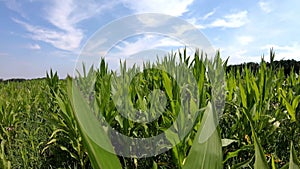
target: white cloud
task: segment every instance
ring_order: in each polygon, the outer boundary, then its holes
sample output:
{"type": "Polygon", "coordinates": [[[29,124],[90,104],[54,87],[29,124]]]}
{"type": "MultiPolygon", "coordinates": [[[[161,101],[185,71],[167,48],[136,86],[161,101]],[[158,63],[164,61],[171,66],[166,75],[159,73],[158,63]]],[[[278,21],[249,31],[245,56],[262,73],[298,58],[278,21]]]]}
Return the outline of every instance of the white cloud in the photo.
{"type": "Polygon", "coordinates": [[[269,50],[272,48],[274,49],[275,53],[275,58],[276,60],[285,59],[285,60],[290,59],[299,60],[300,56],[300,44],[298,43],[292,43],[294,44],[282,46],[274,44],[265,45],[262,49],[269,50]]]}
{"type": "Polygon", "coordinates": [[[248,18],[247,16],[248,12],[246,11],[243,11],[232,14],[226,15],[221,19],[217,19],[211,23],[206,26],[207,27],[211,28],[214,27],[231,28],[236,28],[240,27],[244,25],[248,22],[248,18]]]}
{"type": "Polygon", "coordinates": [[[57,28],[55,29],[51,28],[47,28],[43,26],[33,25],[17,19],[12,19],[17,23],[23,26],[30,34],[32,39],[42,41],[50,44],[59,49],[69,51],[73,51],[79,48],[84,35],[83,29],[78,28],[78,24],[82,21],[86,19],[90,18],[94,16],[100,12],[108,8],[110,8],[116,3],[108,3],[105,5],[90,0],[83,3],[81,1],[71,0],[66,0],[62,1],[58,0],[54,0],[47,6],[46,11],[46,15],[42,16],[54,26],[57,28]]]}
{"type": "Polygon", "coordinates": [[[263,12],[268,13],[272,12],[272,10],[270,2],[263,1],[259,1],[258,4],[260,8],[263,12]]]}
{"type": "Polygon", "coordinates": [[[209,17],[213,16],[216,12],[216,8],[213,9],[213,10],[205,14],[204,16],[200,17],[192,17],[187,19],[187,21],[196,27],[196,28],[200,29],[204,29],[207,27],[203,24],[199,23],[199,21],[204,21],[208,19],[209,17]]]}
{"type": "Polygon", "coordinates": [[[28,45],[28,48],[34,50],[40,50],[41,49],[40,45],[36,44],[32,44],[28,45]]]}
{"type": "Polygon", "coordinates": [[[224,60],[228,58],[229,56],[229,59],[228,64],[232,65],[233,64],[238,64],[252,62],[260,62],[261,57],[262,56],[258,55],[249,54],[250,51],[246,49],[241,48],[237,48],[232,46],[231,47],[223,48],[221,50],[221,56],[224,60]]]}
{"type": "Polygon", "coordinates": [[[19,20],[15,19],[13,19],[15,22],[25,27],[26,30],[31,33],[30,35],[32,39],[45,42],[50,44],[59,49],[68,50],[70,51],[78,48],[80,44],[80,42],[83,36],[83,33],[79,30],[75,30],[72,32],[68,32],[58,31],[38,26],[34,26],[19,20]]]}
{"type": "Polygon", "coordinates": [[[294,43],[290,45],[282,45],[284,46],[273,44],[269,44],[262,47],[261,48],[257,47],[254,48],[258,52],[252,51],[253,49],[245,48],[241,47],[243,46],[229,46],[221,48],[221,55],[223,59],[226,59],[229,55],[229,64],[238,64],[250,62],[255,62],[259,63],[261,60],[261,58],[264,54],[264,59],[269,62],[269,53],[271,48],[273,48],[275,52],[275,60],[279,60],[283,59],[285,60],[290,59],[299,60],[300,56],[300,44],[298,43],[294,43]]]}
{"type": "Polygon", "coordinates": [[[254,39],[252,36],[239,36],[238,38],[237,36],[237,41],[242,45],[247,45],[255,40],[254,39]]]}
{"type": "Polygon", "coordinates": [[[205,27],[205,25],[199,23],[198,20],[200,19],[194,18],[190,18],[186,20],[193,25],[195,27],[199,29],[204,29],[205,27]]]}
{"type": "Polygon", "coordinates": [[[166,25],[164,24],[171,18],[167,16],[157,15],[149,15],[145,14],[147,15],[137,15],[138,20],[144,25],[142,26],[149,27],[147,28],[154,27],[152,28],[158,27],[162,25],[166,25]]]}
{"type": "Polygon", "coordinates": [[[96,3],[96,1],[90,0],[86,0],[84,4],[82,1],[76,0],[65,0],[63,1],[59,0],[50,1],[52,2],[52,8],[47,9],[47,14],[46,18],[50,23],[59,28],[62,30],[69,31],[74,31],[75,28],[76,30],[76,25],[80,22],[87,19],[92,17],[106,9],[112,8],[116,3],[117,2],[109,2],[96,3]]]}
{"type": "Polygon", "coordinates": [[[207,19],[211,16],[215,14],[216,10],[216,8],[213,9],[213,10],[202,17],[202,20],[206,20],[207,19]]]}
{"type": "MultiPolygon", "coordinates": [[[[193,26],[192,26],[188,24],[184,24],[186,25],[177,25],[173,26],[173,28],[175,31],[171,33],[170,31],[170,34],[176,37],[179,37],[184,34],[188,32],[189,31],[195,30],[194,24],[193,26]]],[[[184,41],[185,40],[187,39],[180,39],[184,41]]]]}
{"type": "MultiPolygon", "coordinates": [[[[183,51],[183,48],[185,48],[185,45],[178,41],[167,37],[163,37],[155,35],[144,35],[134,40],[128,39],[119,43],[104,57],[107,62],[109,68],[118,71],[120,61],[126,61],[126,66],[130,67],[134,65],[138,66],[142,69],[144,63],[149,61],[151,63],[156,62],[157,58],[161,58],[169,54],[173,51],[173,52],[177,52],[178,50],[183,51]]],[[[187,48],[187,53],[190,54],[194,53],[194,49],[187,48]]]]}
{"type": "Polygon", "coordinates": [[[115,47],[118,51],[117,55],[119,56],[123,56],[127,57],[133,55],[142,51],[155,49],[162,48],[167,48],[171,49],[173,47],[179,47],[184,45],[173,39],[163,37],[159,37],[151,35],[146,35],[142,37],[133,42],[125,41],[115,46],[115,47]]]}
{"type": "Polygon", "coordinates": [[[139,37],[134,40],[130,39],[121,42],[114,47],[105,57],[106,61],[108,62],[108,66],[113,69],[118,68],[119,61],[122,60],[126,59],[127,64],[132,66],[134,64],[141,66],[143,62],[148,61],[155,61],[157,56],[159,57],[163,57],[164,56],[173,50],[176,51],[181,47],[185,46],[184,45],[177,41],[173,39],[150,34],[148,35],[143,35],[139,37]]]}
{"type": "Polygon", "coordinates": [[[123,2],[125,6],[133,10],[138,13],[160,13],[169,15],[174,16],[181,16],[186,12],[188,12],[188,6],[192,4],[193,0],[162,0],[158,1],[152,0],[140,0],[138,1],[126,0],[121,1],[123,2]]]}
{"type": "Polygon", "coordinates": [[[73,11],[76,7],[73,1],[72,0],[68,0],[60,1],[54,0],[53,3],[52,8],[51,8],[47,11],[47,15],[49,16],[46,16],[47,20],[55,26],[63,30],[68,32],[76,30],[75,25],[81,19],[77,16],[71,16],[71,15],[73,11]]]}

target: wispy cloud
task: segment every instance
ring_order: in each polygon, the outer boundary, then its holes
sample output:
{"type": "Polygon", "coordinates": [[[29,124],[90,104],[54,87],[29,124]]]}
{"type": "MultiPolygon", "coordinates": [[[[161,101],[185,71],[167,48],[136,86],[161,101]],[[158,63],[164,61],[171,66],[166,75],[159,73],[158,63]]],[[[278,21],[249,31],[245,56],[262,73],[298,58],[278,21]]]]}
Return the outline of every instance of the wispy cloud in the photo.
{"type": "Polygon", "coordinates": [[[66,31],[71,32],[77,29],[77,24],[84,20],[88,19],[105,10],[113,7],[116,3],[117,2],[105,2],[105,4],[100,3],[96,1],[90,0],[85,1],[85,3],[82,3],[82,1],[76,0],[63,0],[65,1],[57,0],[53,0],[51,6],[52,4],[52,8],[49,8],[47,11],[46,19],[52,24],[62,30],[66,31]]]}
{"type": "Polygon", "coordinates": [[[272,12],[272,10],[270,2],[263,1],[259,1],[258,4],[260,8],[263,12],[268,13],[272,12]]]}
{"type": "Polygon", "coordinates": [[[216,9],[215,7],[212,11],[204,15],[201,19],[204,20],[208,19],[210,17],[216,13],[216,9]]]}
{"type": "Polygon", "coordinates": [[[217,8],[214,8],[213,10],[207,13],[203,16],[199,17],[191,17],[186,20],[197,28],[200,29],[204,29],[208,27],[208,25],[205,25],[203,22],[205,21],[214,15],[215,15],[215,14],[217,10],[217,8]]]}
{"type": "Polygon", "coordinates": [[[66,50],[70,50],[68,51],[74,50],[78,48],[80,44],[80,42],[83,36],[83,34],[80,30],[76,30],[69,32],[64,32],[38,26],[34,26],[27,23],[19,20],[17,19],[13,19],[15,22],[23,26],[30,33],[29,37],[35,40],[42,41],[50,44],[59,49],[66,50]]]}
{"type": "Polygon", "coordinates": [[[21,3],[16,0],[8,0],[4,1],[7,8],[11,10],[16,12],[24,18],[27,18],[27,16],[23,10],[22,7],[21,3]]]}
{"type": "Polygon", "coordinates": [[[206,26],[206,27],[210,28],[214,27],[229,28],[236,28],[240,27],[244,25],[248,22],[248,15],[247,17],[248,12],[246,11],[241,11],[236,13],[225,15],[223,18],[214,20],[214,21],[206,26]]]}
{"type": "Polygon", "coordinates": [[[102,5],[94,1],[88,0],[83,5],[80,1],[70,0],[66,0],[62,1],[58,0],[54,0],[48,5],[45,16],[42,16],[51,24],[56,28],[48,28],[43,26],[37,25],[33,25],[21,20],[17,19],[12,19],[17,23],[23,26],[29,32],[32,39],[42,41],[50,44],[59,49],[68,51],[72,51],[78,49],[84,36],[84,31],[78,27],[78,24],[83,21],[94,16],[103,10],[110,7],[115,3],[107,3],[106,5],[102,5]]]}
{"type": "Polygon", "coordinates": [[[141,0],[137,1],[127,0],[122,0],[123,4],[127,7],[138,13],[146,13],[144,12],[153,13],[160,13],[169,15],[174,16],[181,16],[186,12],[188,11],[188,7],[193,3],[193,0],[162,0],[158,1],[152,0],[141,0]]]}
{"type": "Polygon", "coordinates": [[[41,49],[40,45],[36,44],[29,44],[28,47],[29,49],[36,50],[40,50],[41,49]]]}

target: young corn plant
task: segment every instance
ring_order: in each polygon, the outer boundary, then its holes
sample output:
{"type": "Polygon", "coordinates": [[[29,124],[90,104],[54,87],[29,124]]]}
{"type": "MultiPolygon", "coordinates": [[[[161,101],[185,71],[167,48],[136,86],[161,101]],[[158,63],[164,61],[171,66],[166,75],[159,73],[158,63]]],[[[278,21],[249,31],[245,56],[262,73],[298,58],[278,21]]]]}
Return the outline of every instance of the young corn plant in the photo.
{"type": "Polygon", "coordinates": [[[148,62],[144,63],[142,68],[135,66],[128,68],[126,62],[121,64],[119,73],[109,71],[104,59],[100,60],[100,68],[85,70],[75,78],[59,79],[57,73],[50,72],[45,80],[0,83],[0,168],[60,168],[129,168],[185,168],[273,168],[299,168],[300,133],[299,129],[300,109],[299,103],[300,97],[300,79],[297,73],[292,71],[286,76],[283,68],[278,68],[274,63],[274,52],[270,50],[270,64],[262,60],[257,70],[245,66],[240,69],[230,70],[225,74],[224,70],[228,60],[222,63],[219,52],[213,61],[205,59],[205,55],[197,50],[193,57],[188,56],[186,51],[171,54],[153,63],[148,62]],[[166,131],[165,142],[156,145],[158,152],[165,147],[165,143],[174,145],[170,150],[152,157],[146,157],[141,154],[137,156],[125,157],[116,154],[139,148],[147,151],[154,147],[137,147],[133,143],[123,147],[124,140],[111,140],[113,130],[133,138],[143,138],[154,137],[166,131]],[[105,120],[107,124],[103,126],[97,124],[105,120]],[[191,129],[184,124],[192,124],[191,129]],[[153,119],[148,122],[144,119],[153,119]],[[187,76],[186,72],[192,73],[187,76]],[[219,119],[221,124],[216,123],[219,119]]]}
{"type": "Polygon", "coordinates": [[[54,128],[52,133],[45,147],[42,152],[44,152],[50,148],[54,145],[56,145],[62,150],[67,152],[74,160],[78,161],[81,168],[84,168],[88,166],[87,162],[88,162],[87,152],[83,145],[82,135],[80,133],[79,129],[71,103],[72,98],[67,96],[67,91],[59,89],[58,78],[57,73],[53,74],[52,70],[50,75],[47,79],[52,95],[55,99],[55,103],[59,106],[54,108],[55,112],[52,113],[50,117],[46,118],[53,124],[54,124],[54,128]]]}
{"type": "MultiPolygon", "coordinates": [[[[188,82],[190,81],[189,76],[183,76],[182,71],[187,71],[176,64],[174,55],[155,64],[159,69],[152,69],[149,64],[145,64],[144,70],[141,74],[138,68],[126,69],[126,64],[122,65],[120,71],[121,75],[117,76],[116,74],[108,75],[107,69],[103,67],[103,62],[101,62],[100,70],[96,75],[97,79],[96,84],[96,108],[90,108],[88,102],[84,99],[84,95],[80,95],[80,87],[70,90],[74,84],[68,81],[68,96],[78,99],[76,102],[72,102],[73,112],[78,111],[75,117],[87,120],[93,121],[97,120],[88,112],[96,111],[93,114],[104,115],[105,119],[112,126],[123,134],[135,137],[146,137],[153,136],[162,132],[174,122],[177,117],[178,118],[175,124],[177,131],[175,133],[188,132],[181,121],[189,120],[180,113],[180,106],[187,106],[186,108],[192,112],[201,111],[199,107],[207,104],[206,94],[204,89],[205,83],[205,71],[204,62],[200,61],[199,54],[196,54],[195,66],[192,70],[194,75],[197,75],[197,83],[200,88],[200,94],[195,96],[203,98],[198,106],[191,97],[186,103],[179,100],[180,95],[179,90],[185,85],[176,83],[169,73],[173,71],[177,80],[181,78],[188,82]],[[118,110],[124,111],[130,114],[136,108],[143,112],[147,111],[147,107],[152,106],[147,104],[151,99],[150,91],[156,89],[165,90],[168,102],[165,109],[168,113],[163,115],[156,121],[146,124],[139,124],[120,116],[118,110]],[[107,95],[107,89],[112,90],[113,96],[107,95]],[[160,70],[169,70],[168,74],[160,70]],[[116,101],[119,97],[123,102],[116,101]]],[[[209,101],[203,116],[204,120],[210,119],[205,124],[203,121],[200,133],[198,129],[200,122],[195,123],[195,130],[194,134],[190,134],[172,149],[174,162],[178,168],[191,168],[189,167],[203,168],[214,165],[217,168],[222,168],[222,162],[221,139],[219,134],[219,130],[216,125],[211,137],[203,142],[198,143],[198,139],[207,129],[207,124],[214,123],[209,126],[214,126],[215,119],[218,115],[217,111],[218,99],[213,99],[211,104],[209,101]],[[200,157],[204,158],[199,164],[198,160],[200,157]],[[186,158],[189,149],[191,151],[186,158]],[[195,137],[195,143],[192,142],[195,137]]],[[[87,150],[91,150],[95,149],[103,152],[102,157],[93,151],[88,153],[93,166],[97,168],[106,165],[110,167],[105,160],[107,156],[111,156],[115,161],[113,164],[119,165],[118,159],[114,158],[112,154],[106,153],[91,140],[87,136],[86,141],[87,150]],[[92,159],[100,159],[95,161],[92,159]]],[[[212,65],[210,69],[216,69],[217,71],[224,71],[219,55],[212,65]]],[[[212,82],[216,83],[212,88],[218,88],[217,79],[220,79],[219,74],[211,74],[213,77],[212,82]]],[[[172,135],[167,135],[167,139],[171,142],[181,137],[172,135]]],[[[100,128],[97,129],[101,131],[103,140],[110,143],[109,138],[105,138],[106,133],[100,128]]],[[[141,159],[134,158],[135,167],[139,167],[141,159]]],[[[152,165],[157,167],[161,164],[153,160],[152,165]]],[[[187,64],[187,57],[185,54],[183,64],[187,64]]],[[[185,88],[191,91],[196,90],[196,88],[185,88]]],[[[158,107],[154,110],[162,111],[164,110],[158,107]]],[[[82,126],[79,125],[80,131],[83,131],[82,126]]],[[[122,165],[127,166],[126,160],[122,165]]],[[[212,93],[212,95],[220,95],[217,93],[212,93]]],[[[90,128],[90,132],[95,129],[90,128]]],[[[147,112],[145,116],[150,115],[147,112]]]]}

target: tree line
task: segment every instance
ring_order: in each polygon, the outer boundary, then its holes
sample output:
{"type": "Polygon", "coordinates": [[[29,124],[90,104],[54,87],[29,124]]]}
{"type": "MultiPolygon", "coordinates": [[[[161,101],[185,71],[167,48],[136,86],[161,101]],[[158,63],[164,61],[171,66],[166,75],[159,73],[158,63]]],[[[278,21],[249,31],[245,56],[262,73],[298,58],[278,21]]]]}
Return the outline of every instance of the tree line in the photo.
{"type": "MultiPolygon", "coordinates": [[[[300,61],[297,61],[293,59],[291,60],[286,60],[272,61],[271,63],[267,62],[267,67],[273,66],[272,67],[276,69],[274,70],[283,69],[284,71],[285,76],[289,75],[291,71],[298,74],[300,73],[300,61]]],[[[247,62],[249,63],[245,63],[234,65],[228,65],[226,69],[227,73],[228,72],[232,70],[235,72],[239,70],[241,72],[246,67],[255,73],[259,70],[260,64],[253,62],[247,62]]]]}
{"type": "MultiPolygon", "coordinates": [[[[278,69],[279,69],[283,68],[285,76],[289,75],[291,71],[292,71],[298,74],[300,73],[300,61],[297,61],[293,59],[291,60],[284,60],[274,61],[271,63],[267,62],[267,67],[273,66],[273,68],[278,69]]],[[[233,69],[235,73],[238,69],[240,72],[244,69],[245,66],[253,72],[256,73],[259,69],[260,65],[259,63],[251,62],[247,62],[249,63],[245,63],[233,65],[228,65],[226,68],[227,73],[233,69]]],[[[5,82],[3,83],[12,82],[22,82],[28,80],[28,79],[21,78],[17,78],[4,80],[0,78],[0,82],[5,82]]],[[[45,79],[43,78],[38,78],[41,79],[45,79]]],[[[36,79],[32,79],[30,80],[34,80],[36,79]]]]}

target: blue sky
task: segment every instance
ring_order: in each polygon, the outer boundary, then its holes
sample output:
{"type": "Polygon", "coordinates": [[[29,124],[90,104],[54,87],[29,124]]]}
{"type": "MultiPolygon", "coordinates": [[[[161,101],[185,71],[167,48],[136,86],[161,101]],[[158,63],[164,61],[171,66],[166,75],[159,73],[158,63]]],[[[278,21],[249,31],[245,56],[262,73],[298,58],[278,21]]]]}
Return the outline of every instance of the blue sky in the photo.
{"type": "MultiPolygon", "coordinates": [[[[0,72],[0,78],[6,79],[11,78],[31,78],[44,77],[46,73],[51,68],[59,73],[63,79],[67,74],[72,74],[77,61],[78,56],[85,45],[96,31],[116,20],[130,15],[146,13],[160,13],[180,18],[192,24],[201,31],[215,49],[220,49],[222,58],[230,57],[229,62],[233,64],[253,61],[258,63],[263,54],[268,58],[269,49],[273,47],[276,52],[276,59],[291,59],[300,60],[300,21],[298,20],[300,13],[297,8],[300,4],[300,0],[288,0],[284,1],[274,0],[255,0],[251,1],[223,0],[163,0],[159,1],[147,0],[132,1],[128,0],[53,0],[49,1],[43,0],[0,0],[0,72]]],[[[166,45],[176,46],[177,41],[148,36],[138,37],[122,42],[115,48],[124,54],[132,55],[139,52],[136,48],[147,50],[150,46],[154,47],[166,45]]]]}

